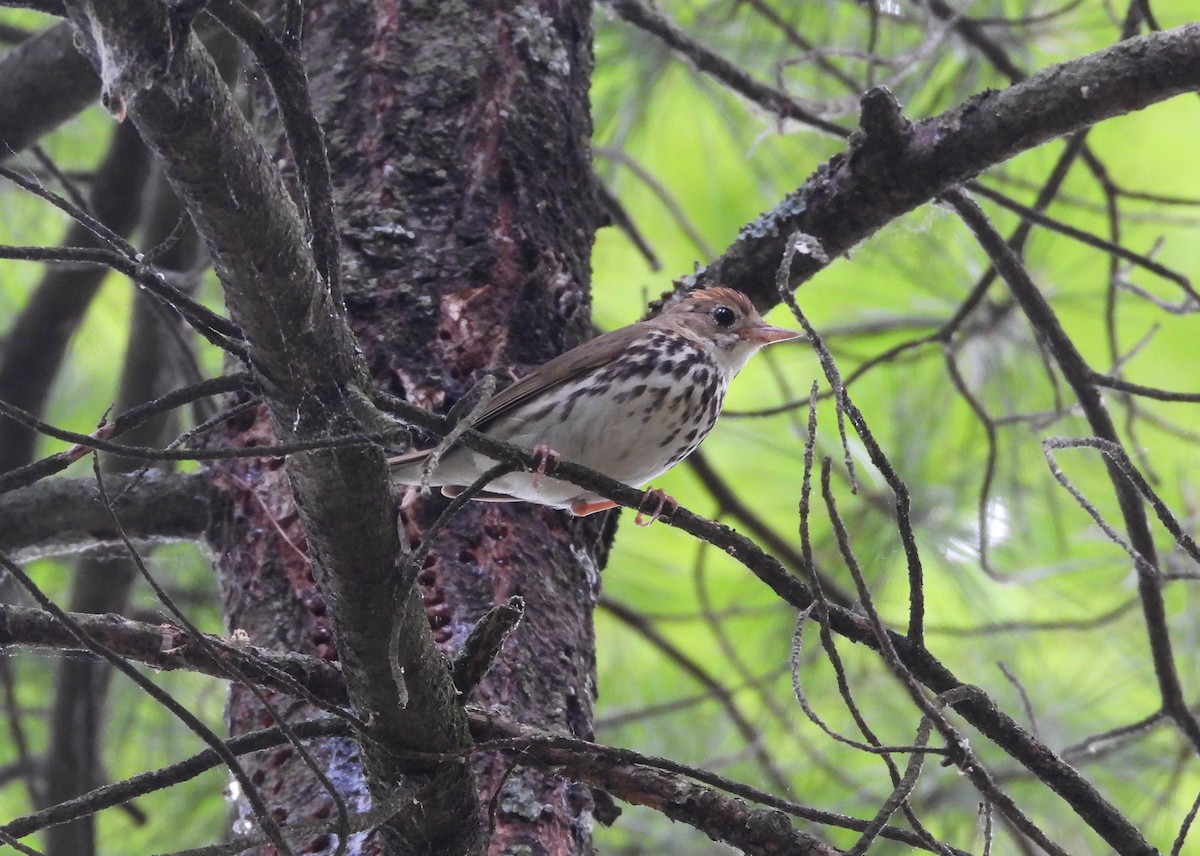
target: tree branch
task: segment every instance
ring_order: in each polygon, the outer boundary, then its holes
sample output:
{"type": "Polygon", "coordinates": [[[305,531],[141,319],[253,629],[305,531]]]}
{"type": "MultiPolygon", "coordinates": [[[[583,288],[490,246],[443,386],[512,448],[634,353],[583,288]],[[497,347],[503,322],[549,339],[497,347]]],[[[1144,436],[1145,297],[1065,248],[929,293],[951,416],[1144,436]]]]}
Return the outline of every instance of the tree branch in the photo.
{"type": "Polygon", "coordinates": [[[0,61],[0,161],[20,151],[74,116],[95,100],[99,91],[98,77],[90,64],[73,45],[73,28],[64,21],[27,40],[10,51],[0,61]]]}
{"type": "MultiPolygon", "coordinates": [[[[187,670],[227,680],[231,669],[260,685],[290,695],[295,694],[295,686],[281,676],[297,682],[330,705],[346,704],[345,683],[336,665],[311,656],[273,651],[240,640],[233,642],[222,637],[206,634],[207,648],[194,642],[186,631],[172,624],[151,625],[112,614],[68,613],[69,618],[94,640],[123,657],[143,663],[160,671],[187,670]]],[[[86,650],[64,624],[43,610],[0,603],[0,646],[70,650],[86,650]]]]}
{"type": "MultiPolygon", "coordinates": [[[[99,499],[94,479],[54,479],[0,495],[0,549],[21,561],[51,555],[80,552],[101,547],[119,547],[120,539],[99,499]]],[[[212,489],[205,477],[199,474],[166,474],[153,470],[140,476],[114,474],[106,477],[106,484],[116,499],[116,506],[128,535],[136,542],[196,541],[203,537],[215,504],[221,501],[220,494],[212,489]]]]}
{"type": "MultiPolygon", "coordinates": [[[[1033,326],[1048,344],[1057,364],[1073,390],[1094,435],[1120,449],[1120,441],[1099,389],[1093,382],[1094,373],[1063,328],[1059,320],[1018,259],[974,202],[963,191],[955,191],[945,196],[974,235],[1006,282],[1033,326]]],[[[1187,708],[1172,650],[1155,544],[1138,489],[1116,460],[1106,455],[1105,464],[1123,519],[1132,549],[1142,560],[1134,563],[1155,672],[1164,709],[1196,750],[1200,751],[1200,723],[1187,708]]]]}
{"type": "MultiPolygon", "coordinates": [[[[59,268],[49,270],[9,329],[0,363],[0,399],[40,415],[71,339],[108,271],[98,268],[59,268]]],[[[134,128],[125,126],[116,129],[89,196],[90,210],[101,223],[124,237],[130,234],[139,218],[141,193],[150,172],[151,158],[134,128]]],[[[29,463],[37,437],[9,418],[0,417],[0,474],[29,463]]],[[[79,221],[73,222],[63,239],[63,246],[101,248],[103,242],[79,221]]]]}
{"type": "MultiPolygon", "coordinates": [[[[1097,123],[1200,88],[1200,24],[1188,24],[1174,29],[1123,41],[1107,49],[1053,66],[1003,91],[987,91],[940,115],[911,124],[898,117],[898,106],[885,91],[871,91],[863,98],[863,131],[854,137],[850,150],[823,165],[784,201],[743,228],[738,240],[714,263],[683,280],[690,287],[723,284],[747,292],[761,309],[778,303],[773,276],[789,235],[797,230],[816,239],[830,261],[845,253],[887,223],[933,199],[948,188],[1033,147],[1097,123]],[[892,132],[879,132],[890,123],[868,118],[891,115],[892,132]]],[[[827,264],[814,256],[798,257],[792,271],[793,288],[806,281],[827,264]]]]}

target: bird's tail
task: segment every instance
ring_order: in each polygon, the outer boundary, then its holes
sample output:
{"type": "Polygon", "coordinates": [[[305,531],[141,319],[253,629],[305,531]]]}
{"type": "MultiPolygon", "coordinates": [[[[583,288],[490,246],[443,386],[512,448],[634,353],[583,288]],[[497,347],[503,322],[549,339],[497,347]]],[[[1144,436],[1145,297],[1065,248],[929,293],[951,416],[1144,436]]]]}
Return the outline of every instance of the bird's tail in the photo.
{"type": "Polygon", "coordinates": [[[422,480],[424,464],[428,457],[428,450],[422,450],[395,456],[388,458],[389,469],[392,480],[397,484],[414,485],[420,484],[422,480]]]}

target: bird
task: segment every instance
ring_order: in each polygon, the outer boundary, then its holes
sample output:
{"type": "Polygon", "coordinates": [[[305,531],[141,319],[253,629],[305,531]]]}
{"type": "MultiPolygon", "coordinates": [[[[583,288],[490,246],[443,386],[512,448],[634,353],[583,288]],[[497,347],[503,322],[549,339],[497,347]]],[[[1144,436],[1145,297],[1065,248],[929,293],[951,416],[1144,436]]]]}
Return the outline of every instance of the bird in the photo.
{"type": "MultiPolygon", "coordinates": [[[[546,362],[495,395],[485,406],[472,427],[490,436],[536,453],[540,462],[533,472],[513,472],[498,477],[472,499],[496,502],[524,501],[569,511],[577,517],[614,508],[617,504],[575,484],[545,476],[564,457],[636,488],[658,477],[692,453],[716,424],[729,383],[755,353],[768,344],[803,337],[799,332],[766,324],[745,293],[723,286],[699,288],[655,316],[600,335],[546,362]]],[[[446,450],[426,477],[424,472],[431,448],[389,457],[390,475],[396,484],[437,486],[445,496],[457,496],[497,463],[485,455],[459,445],[446,450]]],[[[666,503],[679,504],[660,490],[646,493],[659,498],[651,523],[659,517],[666,503]]]]}

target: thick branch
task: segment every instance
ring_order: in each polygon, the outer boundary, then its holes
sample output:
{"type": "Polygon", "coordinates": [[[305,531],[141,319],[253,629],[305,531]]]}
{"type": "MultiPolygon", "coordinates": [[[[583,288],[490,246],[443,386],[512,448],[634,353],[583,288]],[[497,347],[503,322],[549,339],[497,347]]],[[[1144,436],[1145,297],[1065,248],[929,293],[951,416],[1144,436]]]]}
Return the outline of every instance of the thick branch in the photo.
{"type": "MultiPolygon", "coordinates": [[[[1173,29],[1123,41],[1109,48],[1048,68],[1003,91],[985,91],[946,113],[910,125],[894,112],[898,109],[887,93],[878,90],[864,96],[862,128],[849,152],[834,158],[776,207],[745,227],[736,242],[714,263],[687,280],[691,285],[726,284],[750,294],[761,308],[779,302],[772,283],[788,237],[797,230],[817,239],[829,260],[841,256],[891,220],[935,198],[946,189],[1028,149],[1118,115],[1132,112],[1200,87],[1200,24],[1189,24],[1173,29]]],[[[791,275],[794,287],[807,280],[828,263],[812,255],[796,259],[791,275]]]]}
{"type": "MultiPolygon", "coordinates": [[[[119,549],[120,539],[99,497],[94,479],[48,479],[29,487],[0,495],[0,550],[19,560],[113,546],[119,549]]],[[[104,483],[111,496],[117,497],[116,510],[128,535],[137,543],[200,540],[205,533],[213,504],[221,500],[203,475],[195,474],[166,474],[153,470],[140,478],[127,475],[107,475],[104,483]]]]}
{"type": "Polygon", "coordinates": [[[6,54],[0,62],[0,161],[20,151],[75,115],[95,100],[99,91],[98,79],[91,65],[73,46],[73,27],[63,22],[26,41],[6,54]]]}
{"type": "MultiPolygon", "coordinates": [[[[259,685],[293,695],[298,684],[330,705],[344,705],[346,700],[345,686],[340,669],[328,662],[305,655],[275,652],[243,642],[234,642],[206,634],[207,647],[195,643],[186,631],[172,624],[151,625],[112,614],[69,613],[70,618],[93,639],[124,657],[147,665],[161,671],[186,670],[226,679],[232,671],[259,685]]],[[[37,609],[0,604],[0,648],[7,646],[64,650],[82,650],[67,626],[48,613],[37,609]]]]}

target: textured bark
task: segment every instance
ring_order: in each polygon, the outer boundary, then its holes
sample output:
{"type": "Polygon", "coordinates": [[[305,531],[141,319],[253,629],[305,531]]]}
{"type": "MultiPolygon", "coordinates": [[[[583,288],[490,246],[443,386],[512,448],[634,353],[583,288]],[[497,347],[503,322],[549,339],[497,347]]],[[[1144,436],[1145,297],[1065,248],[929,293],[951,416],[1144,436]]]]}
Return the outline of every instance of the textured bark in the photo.
{"type": "MultiPolygon", "coordinates": [[[[275,459],[224,462],[212,469],[215,484],[228,495],[230,513],[215,520],[209,538],[217,557],[222,606],[229,631],[245,632],[253,642],[281,650],[309,653],[333,664],[337,659],[327,604],[318,586],[307,553],[307,540],[281,460],[275,459]]],[[[324,792],[292,747],[284,746],[246,758],[245,768],[281,823],[314,823],[332,818],[335,808],[331,796],[324,792]]],[[[312,753],[352,811],[370,806],[370,795],[355,742],[345,738],[332,738],[312,747],[312,753]]],[[[277,724],[244,683],[231,684],[227,713],[231,734],[238,735],[277,724]]],[[[225,442],[241,447],[275,440],[266,412],[260,409],[231,424],[225,442]]],[[[277,689],[265,688],[262,696],[291,722],[301,722],[318,716],[317,708],[292,699],[277,689]]],[[[332,841],[297,842],[297,852],[326,853],[334,850],[332,841]]],[[[381,853],[381,840],[376,836],[371,844],[355,849],[351,853],[381,853]]],[[[256,852],[271,853],[274,848],[263,848],[256,852]]],[[[248,806],[239,805],[245,818],[248,806]]]]}
{"type": "MultiPolygon", "coordinates": [[[[490,370],[502,384],[587,337],[589,253],[596,217],[589,155],[590,3],[308,3],[305,52],[314,104],[326,133],[342,240],[342,285],[352,325],[377,385],[426,407],[442,412],[490,370]]],[[[526,599],[526,620],[508,640],[497,665],[472,697],[523,721],[590,738],[595,682],[591,614],[611,533],[602,518],[576,522],[559,513],[522,505],[471,505],[444,531],[419,574],[425,614],[443,653],[451,655],[486,608],[518,593],[526,599]]],[[[325,600],[303,555],[304,536],[278,466],[232,464],[222,469],[254,491],[233,491],[235,512],[217,531],[229,621],[260,642],[265,632],[288,647],[336,658],[325,600]]],[[[456,818],[457,825],[492,822],[490,852],[590,852],[591,790],[534,768],[513,770],[498,756],[476,764],[480,798],[486,807],[503,783],[493,818],[456,818]]],[[[297,822],[331,817],[332,805],[290,751],[248,762],[255,781],[278,801],[281,819],[297,822]]],[[[365,806],[366,787],[356,778],[357,752],[347,740],[324,763],[352,808],[365,806]]],[[[444,504],[438,499],[408,501],[402,513],[403,536],[414,546],[444,504]]],[[[235,688],[229,712],[237,732],[266,725],[257,703],[235,688]]],[[[265,418],[235,425],[233,443],[251,443],[269,436],[265,418]]],[[[381,852],[386,845],[376,837],[355,843],[359,853],[381,852]]],[[[305,842],[312,852],[332,852],[334,840],[305,842]]],[[[285,161],[291,156],[281,143],[274,156],[285,161]]],[[[276,116],[266,98],[261,116],[276,116]]]]}
{"type": "MultiPolygon", "coordinates": [[[[310,28],[311,84],[328,140],[342,222],[344,287],[352,321],[377,383],[427,408],[444,410],[486,372],[495,371],[501,384],[587,337],[589,256],[595,219],[587,96],[591,67],[590,3],[581,2],[501,3],[411,3],[402,6],[331,3],[318,7],[319,31],[310,28]]],[[[528,723],[589,737],[595,681],[591,614],[606,546],[600,523],[571,521],[562,514],[526,505],[474,504],[441,535],[419,575],[435,637],[449,654],[487,608],[517,593],[525,598],[527,614],[474,698],[528,723]]],[[[585,852],[590,849],[588,790],[537,770],[515,769],[493,757],[479,765],[481,797],[490,801],[503,781],[490,851],[507,853],[524,844],[538,852],[585,852]]],[[[413,545],[443,505],[439,499],[405,503],[402,522],[413,545]]]]}

